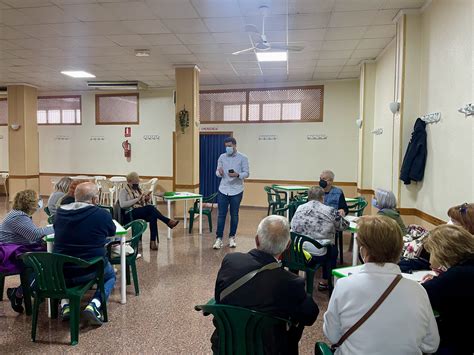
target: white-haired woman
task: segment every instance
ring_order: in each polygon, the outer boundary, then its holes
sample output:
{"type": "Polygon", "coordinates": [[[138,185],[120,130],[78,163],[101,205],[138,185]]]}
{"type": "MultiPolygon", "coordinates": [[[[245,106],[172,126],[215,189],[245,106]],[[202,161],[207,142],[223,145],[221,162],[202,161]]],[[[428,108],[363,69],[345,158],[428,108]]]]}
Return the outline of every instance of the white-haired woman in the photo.
{"type": "Polygon", "coordinates": [[[407,232],[407,229],[400,215],[400,212],[396,209],[397,201],[392,191],[377,188],[375,191],[375,195],[372,201],[372,206],[379,209],[378,215],[386,216],[396,221],[400,227],[404,236],[407,232]]]}
{"type": "Polygon", "coordinates": [[[57,209],[60,204],[61,199],[66,195],[69,189],[70,183],[71,185],[72,179],[69,177],[62,177],[55,185],[55,190],[50,196],[48,200],[47,206],[51,215],[55,215],[57,209]]]}
{"type": "Polygon", "coordinates": [[[154,250],[158,250],[158,234],[157,221],[159,220],[166,224],[171,229],[175,227],[179,222],[168,218],[162,215],[154,206],[150,204],[151,198],[150,193],[143,193],[139,186],[140,180],[139,176],[136,172],[132,172],[127,175],[127,185],[120,191],[119,202],[121,208],[133,208],[132,213],[132,219],[142,219],[149,222],[150,230],[150,249],[154,250]]]}

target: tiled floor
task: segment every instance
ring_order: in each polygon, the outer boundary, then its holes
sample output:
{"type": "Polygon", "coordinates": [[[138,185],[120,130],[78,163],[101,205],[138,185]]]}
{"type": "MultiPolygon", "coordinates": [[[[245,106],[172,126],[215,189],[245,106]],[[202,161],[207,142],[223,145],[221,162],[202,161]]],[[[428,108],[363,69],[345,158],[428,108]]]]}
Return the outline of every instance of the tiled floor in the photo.
{"type": "MultiPolygon", "coordinates": [[[[209,339],[213,329],[210,317],[205,317],[193,309],[194,305],[207,302],[213,295],[215,277],[224,254],[235,251],[226,247],[216,252],[211,247],[215,236],[210,233],[205,222],[202,238],[197,235],[197,225],[193,235],[188,235],[183,229],[181,224],[176,228],[173,240],[166,240],[166,227],[160,223],[160,246],[158,251],[151,252],[148,247],[149,237],[147,231],[143,239],[143,258],[138,261],[140,284],[140,295],[135,298],[132,285],[127,288],[127,304],[121,306],[119,284],[115,289],[109,302],[109,322],[98,328],[82,327],[79,336],[79,344],[73,348],[69,344],[69,330],[68,323],[48,319],[45,306],[41,312],[36,343],[32,343],[30,338],[31,318],[13,312],[5,296],[0,305],[0,353],[57,353],[62,352],[85,353],[145,353],[174,354],[204,354],[211,353],[209,339]]],[[[252,209],[241,209],[237,251],[246,252],[254,247],[254,237],[257,225],[267,211],[252,209]]],[[[323,339],[322,330],[322,316],[327,306],[328,299],[327,292],[321,293],[316,290],[314,296],[321,310],[318,319],[314,325],[305,329],[300,346],[300,354],[313,354],[315,341],[323,339]]],[[[42,211],[33,217],[36,223],[44,225],[47,217],[42,211]]],[[[6,214],[7,206],[4,198],[0,196],[0,219],[6,214]]],[[[4,288],[15,286],[20,281],[15,277],[8,277],[4,288]]]]}

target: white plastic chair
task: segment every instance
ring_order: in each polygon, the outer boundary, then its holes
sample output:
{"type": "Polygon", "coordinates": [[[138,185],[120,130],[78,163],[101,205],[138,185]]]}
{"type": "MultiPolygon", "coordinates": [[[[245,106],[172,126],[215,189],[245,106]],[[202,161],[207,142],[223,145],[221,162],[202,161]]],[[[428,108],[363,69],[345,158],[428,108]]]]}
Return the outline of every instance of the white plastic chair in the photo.
{"type": "Polygon", "coordinates": [[[117,190],[116,187],[113,182],[111,182],[107,180],[101,180],[100,183],[101,189],[100,200],[100,204],[106,206],[104,205],[108,205],[112,207],[114,206],[115,198],[115,194],[117,190]]]}
{"type": "Polygon", "coordinates": [[[156,205],[156,202],[155,189],[158,182],[158,180],[157,178],[153,178],[149,180],[150,181],[140,183],[140,187],[143,192],[144,193],[151,192],[152,200],[153,205],[156,205]]]}
{"type": "Polygon", "coordinates": [[[7,173],[0,173],[0,185],[3,185],[5,192],[6,196],[8,197],[7,181],[9,176],[9,174],[7,173]]]}
{"type": "Polygon", "coordinates": [[[115,202],[118,198],[120,191],[123,187],[124,185],[127,181],[126,177],[122,176],[113,176],[108,180],[113,183],[115,187],[115,200],[112,202],[116,203],[115,202]]]}

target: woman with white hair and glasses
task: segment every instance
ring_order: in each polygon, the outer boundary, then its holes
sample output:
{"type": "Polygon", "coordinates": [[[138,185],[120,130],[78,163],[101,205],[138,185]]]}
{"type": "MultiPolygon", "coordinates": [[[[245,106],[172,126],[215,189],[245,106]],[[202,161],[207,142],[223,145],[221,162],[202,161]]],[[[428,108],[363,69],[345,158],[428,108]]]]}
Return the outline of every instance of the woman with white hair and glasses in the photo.
{"type": "Polygon", "coordinates": [[[397,201],[392,191],[377,188],[375,191],[375,195],[372,201],[372,206],[379,209],[377,215],[385,216],[390,218],[396,221],[400,227],[404,236],[407,232],[407,229],[400,215],[400,212],[396,209],[397,201]]]}

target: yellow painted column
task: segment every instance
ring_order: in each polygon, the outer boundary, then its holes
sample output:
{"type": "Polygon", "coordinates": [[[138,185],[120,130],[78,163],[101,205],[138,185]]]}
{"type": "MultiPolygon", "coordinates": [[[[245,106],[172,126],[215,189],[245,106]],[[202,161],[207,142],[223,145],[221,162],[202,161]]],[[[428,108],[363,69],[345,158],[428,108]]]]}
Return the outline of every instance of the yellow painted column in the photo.
{"type": "Polygon", "coordinates": [[[9,126],[8,130],[9,152],[9,195],[11,201],[17,192],[26,189],[32,189],[39,192],[39,147],[37,123],[37,92],[36,88],[25,85],[12,85],[7,87],[8,93],[8,122],[9,126]]]}
{"type": "MultiPolygon", "coordinates": [[[[175,68],[176,92],[176,127],[174,141],[174,179],[173,183],[175,191],[199,192],[199,133],[200,129],[199,114],[199,68],[195,65],[179,67],[175,68]],[[182,110],[187,110],[189,119],[189,126],[182,128],[180,122],[179,115],[182,110]]],[[[177,208],[176,215],[182,215],[182,203],[178,203],[177,208]]]]}

